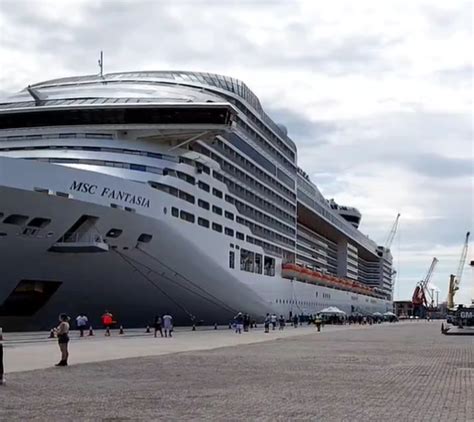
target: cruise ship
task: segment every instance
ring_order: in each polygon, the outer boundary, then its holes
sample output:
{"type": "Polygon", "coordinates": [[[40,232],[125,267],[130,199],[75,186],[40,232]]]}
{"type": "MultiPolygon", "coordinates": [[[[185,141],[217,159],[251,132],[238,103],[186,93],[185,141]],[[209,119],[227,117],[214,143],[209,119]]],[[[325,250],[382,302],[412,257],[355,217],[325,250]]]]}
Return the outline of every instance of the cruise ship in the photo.
{"type": "Polygon", "coordinates": [[[380,246],[359,231],[360,211],[326,199],[297,163],[297,149],[283,125],[275,123],[264,111],[258,97],[240,80],[215,74],[183,71],[146,71],[70,77],[33,84],[0,102],[0,326],[12,330],[50,329],[61,311],[73,316],[85,312],[94,326],[99,324],[101,314],[108,309],[122,326],[146,326],[156,314],[171,313],[179,324],[226,323],[240,310],[260,321],[267,312],[286,315],[312,314],[333,305],[350,314],[392,311],[392,257],[389,250],[380,246]]]}

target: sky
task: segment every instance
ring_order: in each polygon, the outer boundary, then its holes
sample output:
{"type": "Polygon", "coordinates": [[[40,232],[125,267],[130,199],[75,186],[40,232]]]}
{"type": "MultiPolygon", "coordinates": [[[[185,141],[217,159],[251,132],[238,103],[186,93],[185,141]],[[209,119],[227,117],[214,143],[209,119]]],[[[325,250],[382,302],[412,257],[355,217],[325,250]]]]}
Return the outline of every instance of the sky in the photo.
{"type": "MultiPolygon", "coordinates": [[[[456,273],[466,231],[474,229],[474,154],[472,105],[473,93],[473,64],[472,57],[474,12],[472,1],[418,0],[374,1],[311,0],[307,1],[225,1],[78,0],[58,1],[34,0],[0,0],[0,95],[16,92],[29,84],[57,77],[97,73],[99,51],[104,50],[105,72],[136,70],[190,70],[224,74],[243,80],[259,97],[265,110],[276,122],[284,124],[298,147],[298,162],[325,195],[340,203],[357,207],[363,213],[361,230],[379,243],[384,244],[398,211],[401,215],[399,230],[392,245],[392,253],[398,271],[394,290],[395,298],[410,299],[416,282],[424,277],[434,256],[440,260],[431,283],[439,289],[440,302],[446,298],[449,274],[456,273]]],[[[474,295],[474,268],[468,265],[474,258],[474,246],[472,241],[457,302],[467,304],[474,295]]]]}

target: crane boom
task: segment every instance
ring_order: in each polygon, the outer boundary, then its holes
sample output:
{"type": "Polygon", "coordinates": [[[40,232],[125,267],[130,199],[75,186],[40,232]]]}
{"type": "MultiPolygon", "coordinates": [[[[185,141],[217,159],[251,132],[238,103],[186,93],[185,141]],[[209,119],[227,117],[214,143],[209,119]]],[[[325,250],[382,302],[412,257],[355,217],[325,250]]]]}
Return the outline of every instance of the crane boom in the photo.
{"type": "Polygon", "coordinates": [[[423,306],[427,307],[429,305],[433,305],[434,299],[431,293],[427,287],[431,279],[438,261],[437,257],[433,257],[433,259],[426,275],[424,279],[417,283],[412,299],[412,303],[416,306],[423,306]],[[427,293],[431,299],[428,305],[427,299],[427,293]]]}
{"type": "Polygon", "coordinates": [[[453,310],[454,306],[454,297],[456,292],[459,288],[467,256],[470,232],[466,232],[465,241],[463,247],[456,275],[451,274],[449,283],[448,298],[448,308],[453,310]]]}
{"type": "Polygon", "coordinates": [[[386,250],[390,249],[397,231],[400,217],[400,213],[398,213],[396,217],[395,221],[389,233],[384,246],[386,250]]]}

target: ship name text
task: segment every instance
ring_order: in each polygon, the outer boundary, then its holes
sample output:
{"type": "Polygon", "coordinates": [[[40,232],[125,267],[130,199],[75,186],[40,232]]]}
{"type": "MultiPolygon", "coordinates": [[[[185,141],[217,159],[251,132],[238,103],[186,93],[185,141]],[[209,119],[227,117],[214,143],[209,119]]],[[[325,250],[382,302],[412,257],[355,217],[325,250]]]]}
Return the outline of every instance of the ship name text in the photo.
{"type": "Polygon", "coordinates": [[[95,195],[106,198],[125,202],[132,205],[137,205],[146,208],[150,208],[150,200],[146,197],[134,194],[124,191],[107,187],[101,187],[95,184],[84,182],[73,181],[72,185],[70,186],[70,190],[82,193],[86,193],[91,195],[95,195]]]}

